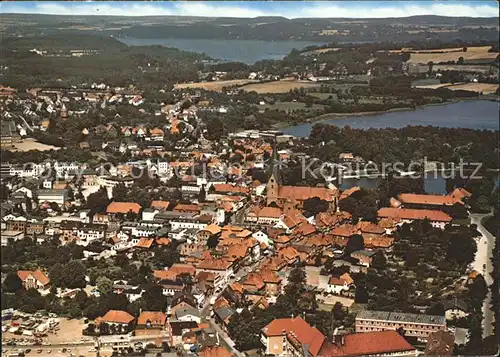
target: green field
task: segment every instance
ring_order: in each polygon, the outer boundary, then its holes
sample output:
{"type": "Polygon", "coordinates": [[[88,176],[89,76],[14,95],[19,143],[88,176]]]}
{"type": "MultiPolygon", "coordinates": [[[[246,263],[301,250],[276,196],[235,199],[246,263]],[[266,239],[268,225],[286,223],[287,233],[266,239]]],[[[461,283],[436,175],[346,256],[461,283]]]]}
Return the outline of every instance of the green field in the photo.
{"type": "Polygon", "coordinates": [[[259,109],[280,110],[286,111],[289,110],[321,110],[325,107],[322,105],[315,104],[311,107],[306,109],[306,104],[301,102],[277,102],[273,104],[257,105],[258,104],[253,105],[259,108],[259,109]]]}

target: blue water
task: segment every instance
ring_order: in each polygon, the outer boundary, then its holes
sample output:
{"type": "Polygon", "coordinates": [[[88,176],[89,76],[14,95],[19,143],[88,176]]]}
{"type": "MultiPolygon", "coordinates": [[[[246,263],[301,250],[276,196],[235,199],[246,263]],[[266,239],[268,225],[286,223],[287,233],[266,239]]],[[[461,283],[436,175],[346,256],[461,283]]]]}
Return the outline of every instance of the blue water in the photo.
{"type": "Polygon", "coordinates": [[[182,50],[200,53],[204,53],[212,58],[229,61],[236,61],[251,64],[264,59],[281,59],[288,54],[293,49],[302,49],[311,45],[319,45],[324,44],[319,42],[297,41],[271,41],[249,40],[232,40],[210,39],[178,39],[174,38],[156,39],[122,38],[116,38],[125,44],[135,46],[158,45],[177,48],[182,50]]]}
{"type": "MultiPolygon", "coordinates": [[[[436,126],[443,127],[455,127],[476,129],[499,130],[499,103],[493,101],[479,100],[477,101],[466,101],[436,106],[431,106],[417,109],[413,111],[392,112],[375,115],[350,117],[343,119],[326,119],[316,122],[321,123],[342,126],[348,125],[353,128],[361,129],[376,128],[401,128],[410,125],[436,126]]],[[[314,123],[309,123],[281,129],[284,133],[300,137],[308,136],[314,123]]]]}

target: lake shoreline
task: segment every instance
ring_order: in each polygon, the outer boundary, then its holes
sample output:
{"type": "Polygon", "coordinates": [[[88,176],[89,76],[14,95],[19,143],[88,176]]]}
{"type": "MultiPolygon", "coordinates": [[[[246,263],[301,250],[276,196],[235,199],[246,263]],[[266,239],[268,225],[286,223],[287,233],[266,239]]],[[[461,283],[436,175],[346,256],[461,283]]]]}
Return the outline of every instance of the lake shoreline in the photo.
{"type": "Polygon", "coordinates": [[[500,99],[495,96],[481,96],[483,97],[467,98],[457,98],[446,102],[438,103],[429,103],[415,107],[393,108],[382,111],[361,112],[347,113],[325,113],[309,119],[305,122],[290,126],[288,123],[277,123],[271,127],[273,130],[280,130],[287,129],[301,125],[314,124],[332,120],[342,120],[356,117],[377,116],[397,112],[412,112],[418,109],[423,109],[428,107],[445,106],[457,103],[464,102],[489,101],[498,102],[500,103],[500,99]]]}

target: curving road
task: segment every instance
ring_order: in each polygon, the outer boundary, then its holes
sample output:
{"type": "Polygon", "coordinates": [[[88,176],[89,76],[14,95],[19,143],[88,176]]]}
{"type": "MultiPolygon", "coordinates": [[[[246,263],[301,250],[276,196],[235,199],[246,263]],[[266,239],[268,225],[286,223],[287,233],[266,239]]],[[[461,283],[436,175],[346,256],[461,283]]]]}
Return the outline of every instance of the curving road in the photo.
{"type": "Polygon", "coordinates": [[[474,269],[482,274],[483,274],[485,281],[488,286],[488,292],[483,304],[482,313],[483,311],[483,339],[493,334],[494,315],[491,306],[491,289],[490,287],[493,282],[493,278],[491,275],[493,268],[491,259],[493,256],[493,249],[495,245],[495,237],[482,225],[481,220],[485,217],[492,215],[490,214],[471,214],[471,223],[476,224],[478,230],[481,234],[481,238],[477,242],[477,250],[473,264],[474,269]]]}

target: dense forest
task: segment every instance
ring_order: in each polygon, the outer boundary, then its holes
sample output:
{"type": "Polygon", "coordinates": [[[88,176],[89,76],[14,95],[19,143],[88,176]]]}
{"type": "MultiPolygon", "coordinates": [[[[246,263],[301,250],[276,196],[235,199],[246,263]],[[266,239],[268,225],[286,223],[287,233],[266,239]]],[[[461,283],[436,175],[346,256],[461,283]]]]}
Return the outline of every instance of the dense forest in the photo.
{"type": "Polygon", "coordinates": [[[483,164],[483,168],[498,168],[499,164],[498,151],[498,131],[478,130],[459,128],[445,128],[417,126],[410,126],[399,129],[390,128],[365,130],[322,124],[315,124],[308,139],[309,153],[323,160],[337,159],[339,154],[343,152],[351,152],[362,157],[367,161],[373,161],[379,164],[385,162],[395,162],[400,161],[407,164],[413,161],[423,160],[425,156],[428,161],[437,161],[445,163],[458,162],[461,158],[465,162],[479,162],[483,164]]]}
{"type": "Polygon", "coordinates": [[[203,68],[202,59],[208,59],[205,55],[182,51],[177,49],[159,46],[129,47],[110,37],[83,35],[54,35],[31,38],[15,39],[7,37],[1,38],[2,55],[0,59],[1,72],[0,79],[3,85],[7,85],[18,88],[29,88],[39,86],[64,86],[79,85],[83,83],[102,82],[110,85],[119,86],[137,85],[144,89],[151,88],[171,88],[174,83],[198,79],[197,71],[199,67],[203,68]],[[96,50],[95,54],[78,57],[71,56],[70,50],[96,50]],[[29,50],[35,49],[48,52],[42,56],[29,50]]]}

